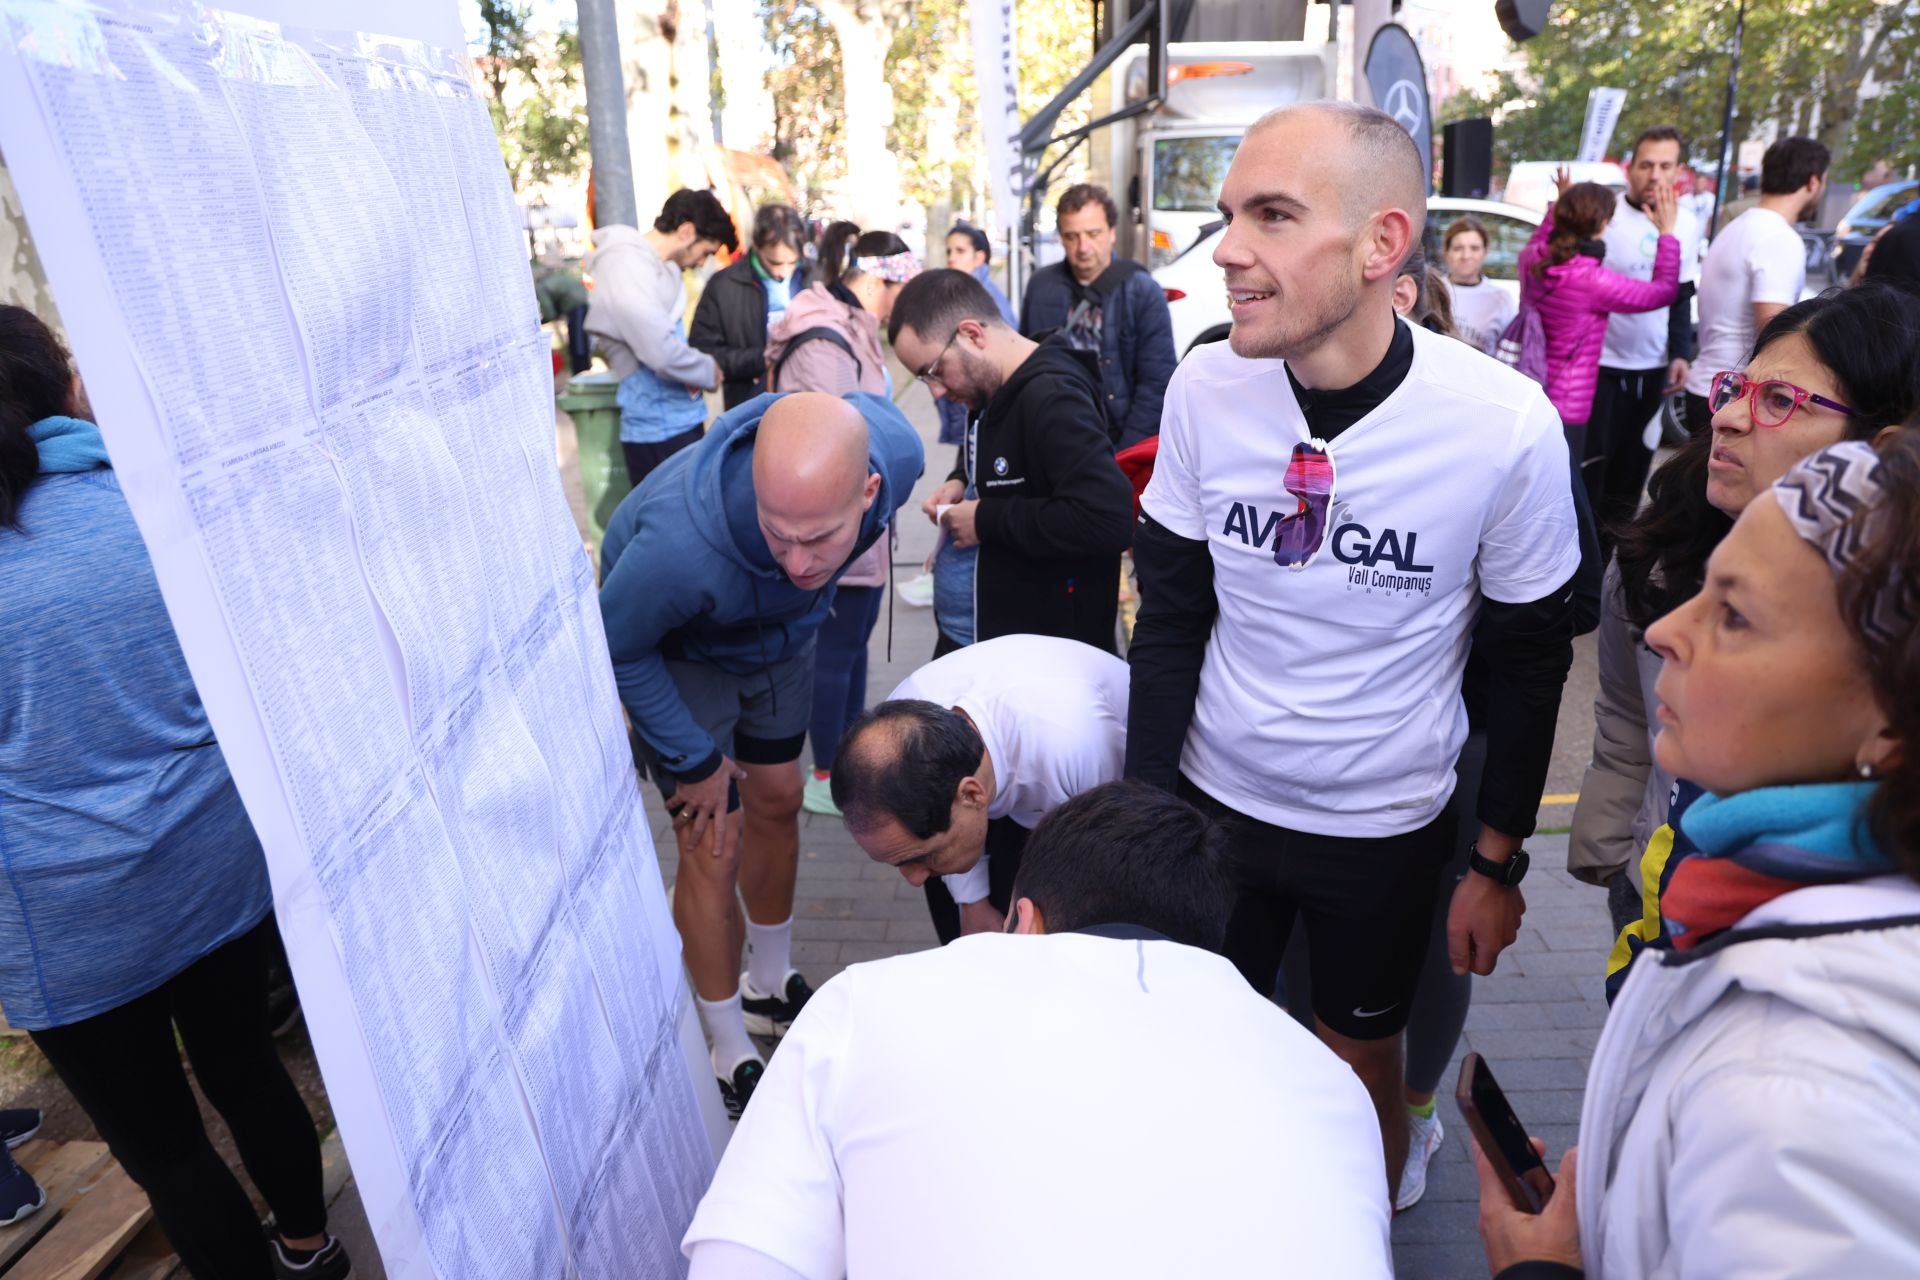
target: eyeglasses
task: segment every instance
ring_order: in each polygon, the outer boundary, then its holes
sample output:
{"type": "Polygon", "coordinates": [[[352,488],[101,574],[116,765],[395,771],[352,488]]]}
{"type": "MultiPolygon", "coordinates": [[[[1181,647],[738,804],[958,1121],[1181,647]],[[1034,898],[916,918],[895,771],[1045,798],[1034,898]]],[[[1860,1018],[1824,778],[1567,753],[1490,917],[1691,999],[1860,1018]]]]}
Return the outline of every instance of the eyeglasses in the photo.
{"type": "Polygon", "coordinates": [[[1783,380],[1753,380],[1738,372],[1725,371],[1713,374],[1708,401],[1710,411],[1716,414],[1745,396],[1751,396],[1751,417],[1756,426],[1769,428],[1782,426],[1802,404],[1810,402],[1849,417],[1859,416],[1851,408],[1783,380]]]}
{"type": "Polygon", "coordinates": [[[936,371],[947,353],[951,349],[958,337],[959,331],[957,327],[934,360],[923,370],[915,374],[918,380],[929,383],[935,380],[936,371]]]}

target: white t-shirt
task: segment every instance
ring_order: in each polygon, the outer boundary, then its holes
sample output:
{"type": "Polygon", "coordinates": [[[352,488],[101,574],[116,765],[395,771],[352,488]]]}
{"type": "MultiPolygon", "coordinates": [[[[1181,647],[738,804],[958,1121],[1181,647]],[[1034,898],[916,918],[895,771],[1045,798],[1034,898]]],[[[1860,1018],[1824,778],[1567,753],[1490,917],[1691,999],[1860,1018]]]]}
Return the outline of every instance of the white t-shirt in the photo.
{"type": "MultiPolygon", "coordinates": [[[[1668,312],[1667,308],[1635,313],[1615,312],[1608,320],[1600,363],[1605,367],[1626,370],[1664,369],[1668,363],[1668,312]]],[[[1623,195],[1616,203],[1615,211],[1603,237],[1606,248],[1605,267],[1636,281],[1651,281],[1659,233],[1648,214],[1628,203],[1623,195]]],[[[1680,280],[1682,284],[1697,280],[1700,251],[1700,224],[1690,209],[1682,205],[1677,210],[1674,234],[1681,247],[1680,280]]]]}
{"type": "MultiPolygon", "coordinates": [[[[994,769],[996,791],[988,810],[989,819],[1007,818],[1031,830],[1046,813],[1079,793],[1123,776],[1130,675],[1125,661],[1082,642],[1054,637],[1016,633],[963,647],[918,669],[895,689],[887,700],[920,699],[964,711],[980,734],[994,769]]],[[[988,897],[989,863],[985,856],[971,870],[942,878],[957,904],[975,902],[988,897]]]]}
{"type": "Polygon", "coordinates": [[[1687,390],[1694,395],[1707,396],[1714,372],[1744,369],[1756,336],[1753,307],[1757,302],[1790,305],[1798,301],[1805,282],[1805,248],[1797,232],[1779,213],[1759,206],[1746,211],[1710,242],[1699,277],[1699,352],[1688,377],[1687,390]]]}
{"type": "Polygon", "coordinates": [[[1300,571],[1276,564],[1277,520],[1301,506],[1282,483],[1295,445],[1310,435],[1281,361],[1239,358],[1225,342],[1197,348],[1177,367],[1166,394],[1158,458],[1142,509],[1176,535],[1210,542],[1219,614],[1207,647],[1181,768],[1201,789],[1240,812],[1286,828],[1319,834],[1374,838],[1416,830],[1441,812],[1454,786],[1454,764],[1468,728],[1459,686],[1481,597],[1507,603],[1535,601],[1570,581],[1581,557],[1561,421],[1537,383],[1464,345],[1413,325],[1414,357],[1409,374],[1386,401],[1331,442],[1336,487],[1323,546],[1300,571]]]}
{"type": "Polygon", "coordinates": [[[1470,345],[1488,355],[1493,354],[1501,336],[1516,314],[1517,306],[1513,297],[1499,285],[1483,277],[1477,284],[1465,285],[1450,282],[1453,318],[1459,337],[1470,345]]]}
{"type": "Polygon", "coordinates": [[[1169,941],[1068,934],[964,936],[946,947],[853,966],[824,985],[793,1024],[744,1114],[682,1244],[694,1258],[708,1240],[753,1248],[810,1280],[1045,1280],[1292,1275],[1362,1280],[1392,1275],[1383,1158],[1376,1115],[1355,1075],[1314,1037],[1251,988],[1226,959],[1169,941]]]}

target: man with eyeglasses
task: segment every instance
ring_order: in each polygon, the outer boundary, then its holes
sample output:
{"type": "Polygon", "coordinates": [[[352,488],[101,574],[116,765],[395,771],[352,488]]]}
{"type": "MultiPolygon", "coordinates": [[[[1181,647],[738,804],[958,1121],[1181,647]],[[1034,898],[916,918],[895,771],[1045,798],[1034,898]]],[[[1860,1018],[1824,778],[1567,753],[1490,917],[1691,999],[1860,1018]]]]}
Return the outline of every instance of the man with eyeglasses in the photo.
{"type": "Polygon", "coordinates": [[[1078,184],[1065,191],[1056,205],[1057,229],[1066,258],[1035,271],[1022,300],[1020,332],[1035,339],[1055,335],[1074,349],[1094,353],[1102,386],[1100,394],[1116,447],[1124,449],[1158,433],[1165,389],[1178,360],[1165,293],[1141,263],[1115,254],[1118,208],[1109,193],[1098,185],[1078,184]]]}
{"type": "Polygon", "coordinates": [[[1563,428],[1540,386],[1475,350],[1396,319],[1391,301],[1396,271],[1424,226],[1426,173],[1408,133],[1383,112],[1347,103],[1315,103],[1271,112],[1245,134],[1220,193],[1227,228],[1214,256],[1224,273],[1235,326],[1228,342],[1196,349],[1169,384],[1157,459],[1133,545],[1143,600],[1130,651],[1128,774],[1176,790],[1228,826],[1241,891],[1225,949],[1258,992],[1270,994],[1296,916],[1305,927],[1316,1031],[1367,1085],[1381,1123],[1388,1187],[1400,1184],[1411,1140],[1401,1047],[1440,892],[1451,893],[1447,937],[1453,971],[1488,974],[1522,919],[1523,838],[1533,831],[1572,649],[1580,542],[1563,428]],[[1478,839],[1458,888],[1442,881],[1453,848],[1455,765],[1469,731],[1461,684],[1470,644],[1489,672],[1478,839]]]}
{"type": "Polygon", "coordinates": [[[978,415],[950,476],[923,504],[923,511],[958,548],[979,547],[974,583],[975,641],[1019,633],[1059,636],[1115,652],[1120,556],[1132,538],[1133,489],[1112,456],[1093,358],[1056,337],[1037,344],[1008,327],[982,284],[963,271],[925,271],[901,289],[888,324],[894,353],[936,394],[965,403],[978,415]]]}

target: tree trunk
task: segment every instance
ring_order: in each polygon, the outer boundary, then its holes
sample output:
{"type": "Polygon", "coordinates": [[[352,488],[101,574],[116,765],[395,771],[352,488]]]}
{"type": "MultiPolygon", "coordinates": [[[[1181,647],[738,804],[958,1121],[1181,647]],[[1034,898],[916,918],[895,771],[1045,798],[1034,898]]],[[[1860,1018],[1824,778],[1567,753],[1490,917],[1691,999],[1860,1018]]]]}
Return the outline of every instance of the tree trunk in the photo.
{"type": "Polygon", "coordinates": [[[893,227],[901,215],[898,165],[886,144],[894,113],[893,93],[884,68],[891,34],[887,24],[878,10],[863,14],[857,0],[818,0],[820,11],[834,29],[840,45],[847,175],[841,212],[869,229],[893,227]]]}
{"type": "Polygon", "coordinates": [[[1867,26],[1859,27],[1850,53],[1839,72],[1826,81],[1821,103],[1819,140],[1828,147],[1837,159],[1843,156],[1852,127],[1860,108],[1860,91],[1867,75],[1879,58],[1896,23],[1881,20],[1869,35],[1867,26]]]}
{"type": "Polygon", "coordinates": [[[4,157],[0,157],[0,304],[18,305],[33,313],[58,333],[63,332],[41,261],[29,233],[23,209],[5,164],[4,157]]]}

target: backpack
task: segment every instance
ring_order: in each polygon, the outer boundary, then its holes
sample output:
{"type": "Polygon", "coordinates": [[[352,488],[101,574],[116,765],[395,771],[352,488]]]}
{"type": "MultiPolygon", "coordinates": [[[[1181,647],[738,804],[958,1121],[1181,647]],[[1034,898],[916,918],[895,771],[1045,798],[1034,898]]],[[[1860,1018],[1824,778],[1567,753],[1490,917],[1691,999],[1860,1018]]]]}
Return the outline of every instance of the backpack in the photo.
{"type": "Polygon", "coordinates": [[[1519,305],[1516,315],[1502,333],[1496,346],[1495,355],[1501,362],[1517,370],[1545,387],[1547,380],[1547,350],[1543,327],[1538,309],[1524,299],[1519,305]]]}
{"type": "Polygon", "coordinates": [[[815,340],[828,340],[841,349],[854,363],[856,383],[861,375],[861,363],[850,342],[840,331],[828,326],[816,326],[804,330],[790,338],[786,347],[778,359],[767,371],[765,390],[772,393],[776,388],[780,372],[803,343],[815,340]]]}

